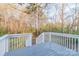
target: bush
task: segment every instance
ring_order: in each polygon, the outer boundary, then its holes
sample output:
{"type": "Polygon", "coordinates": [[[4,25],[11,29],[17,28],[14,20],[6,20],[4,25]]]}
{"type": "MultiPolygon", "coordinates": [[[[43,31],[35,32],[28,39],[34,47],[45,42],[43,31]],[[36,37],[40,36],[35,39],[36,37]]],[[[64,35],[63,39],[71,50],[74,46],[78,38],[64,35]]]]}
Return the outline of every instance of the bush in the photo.
{"type": "Polygon", "coordinates": [[[1,36],[8,33],[6,29],[7,28],[5,28],[1,26],[0,27],[0,36],[1,36]]]}

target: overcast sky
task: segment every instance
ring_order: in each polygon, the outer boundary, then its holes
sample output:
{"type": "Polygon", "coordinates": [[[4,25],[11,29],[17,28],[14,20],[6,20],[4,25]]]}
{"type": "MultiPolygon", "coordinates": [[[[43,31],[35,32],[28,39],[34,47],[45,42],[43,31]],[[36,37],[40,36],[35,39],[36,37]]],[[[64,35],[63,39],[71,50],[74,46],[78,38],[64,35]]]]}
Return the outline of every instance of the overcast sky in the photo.
{"type": "MultiPolygon", "coordinates": [[[[48,16],[48,19],[50,19],[50,18],[55,18],[52,16],[59,15],[60,12],[60,9],[62,4],[56,4],[56,3],[53,3],[51,4],[49,3],[46,8],[43,10],[46,15],[48,16]]],[[[66,15],[64,16],[65,18],[69,16],[69,18],[71,18],[71,16],[68,15],[73,15],[75,11],[75,7],[77,7],[77,9],[79,9],[78,3],[77,5],[73,3],[70,3],[70,4],[64,4],[65,8],[64,8],[64,14],[66,15]]],[[[23,6],[22,7],[25,7],[26,5],[29,6],[29,4],[23,4],[23,6]]],[[[17,5],[17,7],[22,8],[21,7],[17,5]]],[[[42,5],[44,5],[43,3],[42,5]]],[[[73,17],[73,16],[72,17],[73,17]]]]}

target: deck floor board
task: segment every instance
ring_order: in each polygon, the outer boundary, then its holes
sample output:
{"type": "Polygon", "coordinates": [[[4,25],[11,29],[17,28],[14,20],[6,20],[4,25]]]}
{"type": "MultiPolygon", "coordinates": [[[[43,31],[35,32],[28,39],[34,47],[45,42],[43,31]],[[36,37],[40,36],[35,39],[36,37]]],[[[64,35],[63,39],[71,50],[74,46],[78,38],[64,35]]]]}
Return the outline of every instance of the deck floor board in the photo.
{"type": "Polygon", "coordinates": [[[16,49],[12,51],[7,52],[6,51],[5,56],[70,56],[79,55],[78,53],[70,49],[68,49],[62,46],[55,43],[49,42],[47,43],[38,44],[30,47],[16,49]]]}

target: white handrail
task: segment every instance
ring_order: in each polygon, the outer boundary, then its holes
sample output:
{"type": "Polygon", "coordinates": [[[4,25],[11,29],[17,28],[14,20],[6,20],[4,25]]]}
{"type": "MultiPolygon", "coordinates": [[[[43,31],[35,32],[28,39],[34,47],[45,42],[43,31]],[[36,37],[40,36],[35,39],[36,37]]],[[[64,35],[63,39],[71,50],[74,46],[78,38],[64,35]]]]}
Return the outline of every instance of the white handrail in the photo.
{"type": "Polygon", "coordinates": [[[50,32],[42,32],[44,33],[40,34],[36,40],[37,43],[39,43],[39,41],[42,43],[41,39],[42,41],[43,40],[45,42],[50,41],[58,44],[68,48],[76,51],[79,52],[79,35],[69,34],[62,33],[50,32]],[[41,37],[40,36],[45,38],[43,39],[39,38],[41,37]],[[43,34],[45,35],[42,35],[43,34]]]}
{"type": "Polygon", "coordinates": [[[74,34],[70,34],[62,33],[50,32],[42,32],[45,33],[50,33],[54,35],[59,36],[70,37],[74,37],[72,38],[76,37],[74,38],[79,38],[79,35],[74,34]]]}
{"type": "Polygon", "coordinates": [[[44,33],[43,33],[39,35],[36,39],[36,44],[44,43],[44,33]]]}
{"type": "Polygon", "coordinates": [[[28,33],[24,34],[8,34],[1,37],[0,38],[0,55],[4,55],[6,51],[7,52],[8,52],[10,47],[11,43],[13,47],[15,43],[14,41],[16,38],[16,42],[17,44],[15,45],[18,45],[18,43],[20,40],[24,40],[25,41],[21,44],[25,44],[26,48],[28,46],[32,46],[32,34],[30,33],[28,33]],[[13,40],[12,44],[10,41],[10,40],[13,40]]]}

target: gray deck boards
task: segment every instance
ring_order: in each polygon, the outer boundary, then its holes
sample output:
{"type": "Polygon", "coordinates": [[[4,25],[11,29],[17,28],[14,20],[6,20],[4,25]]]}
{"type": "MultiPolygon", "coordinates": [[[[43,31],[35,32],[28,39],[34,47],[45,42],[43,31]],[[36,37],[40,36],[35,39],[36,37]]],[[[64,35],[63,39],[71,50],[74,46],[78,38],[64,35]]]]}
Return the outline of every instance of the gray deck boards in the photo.
{"type": "Polygon", "coordinates": [[[11,51],[10,51],[6,53],[5,52],[5,56],[70,56],[79,55],[78,53],[72,50],[68,49],[64,47],[54,43],[48,42],[49,43],[45,43],[36,45],[30,47],[22,48],[11,51]]]}

